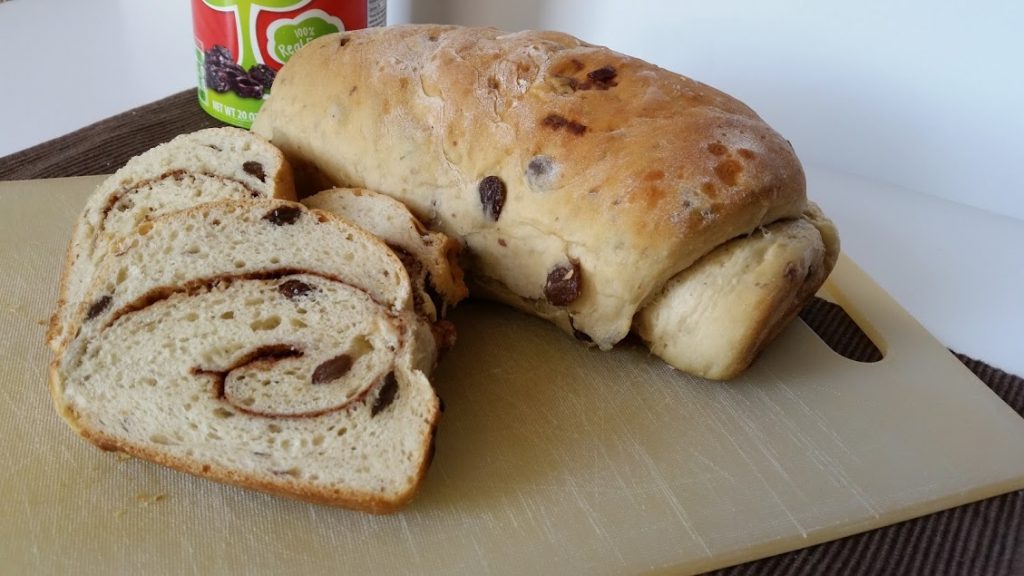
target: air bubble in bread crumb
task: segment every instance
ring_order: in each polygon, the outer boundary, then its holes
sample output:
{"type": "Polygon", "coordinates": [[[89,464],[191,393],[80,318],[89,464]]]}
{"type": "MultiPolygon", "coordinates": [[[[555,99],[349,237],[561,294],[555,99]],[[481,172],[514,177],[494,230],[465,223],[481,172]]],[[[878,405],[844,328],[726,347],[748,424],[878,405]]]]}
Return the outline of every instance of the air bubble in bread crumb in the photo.
{"type": "Polygon", "coordinates": [[[253,331],[257,331],[272,330],[278,327],[281,323],[281,317],[274,315],[264,318],[258,319],[250,323],[250,326],[253,331]]]}
{"type": "Polygon", "coordinates": [[[156,444],[165,445],[171,445],[175,443],[172,440],[166,436],[162,434],[154,434],[149,437],[149,441],[156,444]]]}

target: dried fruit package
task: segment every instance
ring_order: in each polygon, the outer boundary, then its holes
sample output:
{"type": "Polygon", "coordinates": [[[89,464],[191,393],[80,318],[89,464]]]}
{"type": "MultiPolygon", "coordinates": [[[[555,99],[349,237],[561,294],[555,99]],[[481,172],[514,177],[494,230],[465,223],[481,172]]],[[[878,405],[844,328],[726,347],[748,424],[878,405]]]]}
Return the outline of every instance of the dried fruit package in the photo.
{"type": "Polygon", "coordinates": [[[264,99],[270,92],[277,70],[300,48],[317,37],[334,32],[385,25],[387,0],[192,0],[199,103],[204,110],[219,120],[245,128],[249,128],[264,99]]]}

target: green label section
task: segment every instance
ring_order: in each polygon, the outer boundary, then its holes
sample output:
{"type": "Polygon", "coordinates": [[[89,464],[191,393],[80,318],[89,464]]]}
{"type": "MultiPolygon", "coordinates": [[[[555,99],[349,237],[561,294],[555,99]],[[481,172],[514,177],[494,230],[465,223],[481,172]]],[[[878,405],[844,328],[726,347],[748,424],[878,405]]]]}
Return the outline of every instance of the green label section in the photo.
{"type": "Polygon", "coordinates": [[[213,117],[233,125],[245,128],[250,128],[262,103],[262,100],[242,98],[230,92],[218,93],[211,91],[205,91],[207,96],[205,102],[200,96],[200,106],[213,117]]]}
{"type": "Polygon", "coordinates": [[[345,23],[341,22],[341,18],[332,15],[320,9],[306,10],[293,18],[282,18],[271,24],[267,30],[267,43],[266,50],[272,58],[283,64],[300,48],[311,42],[316,38],[345,30],[345,23]]]}
{"type": "Polygon", "coordinates": [[[297,51],[306,44],[320,36],[341,31],[338,26],[317,16],[311,16],[294,23],[283,24],[275,28],[272,39],[274,56],[279,62],[285,62],[297,51]]]}

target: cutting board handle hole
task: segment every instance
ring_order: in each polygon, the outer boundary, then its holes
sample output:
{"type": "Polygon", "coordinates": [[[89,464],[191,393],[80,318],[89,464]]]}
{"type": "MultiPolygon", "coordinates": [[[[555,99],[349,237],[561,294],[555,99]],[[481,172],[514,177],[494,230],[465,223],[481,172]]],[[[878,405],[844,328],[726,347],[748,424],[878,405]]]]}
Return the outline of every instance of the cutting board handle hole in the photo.
{"type": "Polygon", "coordinates": [[[848,359],[864,363],[873,363],[882,360],[883,356],[881,351],[871,339],[846,312],[840,305],[815,296],[799,314],[800,318],[835,352],[848,359]]]}

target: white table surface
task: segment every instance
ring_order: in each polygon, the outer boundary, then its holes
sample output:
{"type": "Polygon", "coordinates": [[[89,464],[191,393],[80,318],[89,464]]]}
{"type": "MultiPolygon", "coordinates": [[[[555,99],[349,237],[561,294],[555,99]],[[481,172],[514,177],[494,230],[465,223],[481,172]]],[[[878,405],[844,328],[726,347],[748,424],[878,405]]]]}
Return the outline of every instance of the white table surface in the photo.
{"type": "MultiPolygon", "coordinates": [[[[985,211],[930,194],[928,190],[909,190],[882,183],[888,175],[858,169],[859,177],[813,163],[806,163],[810,197],[819,202],[839,226],[844,250],[945,345],[1013,373],[1024,373],[1024,220],[985,211]]],[[[8,58],[0,86],[0,155],[11,153],[194,85],[190,14],[181,0],[138,2],[127,0],[14,0],[0,3],[0,39],[33,58],[8,58]],[[42,30],[61,41],[36,42],[42,30]]],[[[409,5],[396,1],[390,9],[392,23],[409,17],[409,5]]],[[[758,101],[747,101],[758,109],[758,101]]]]}

